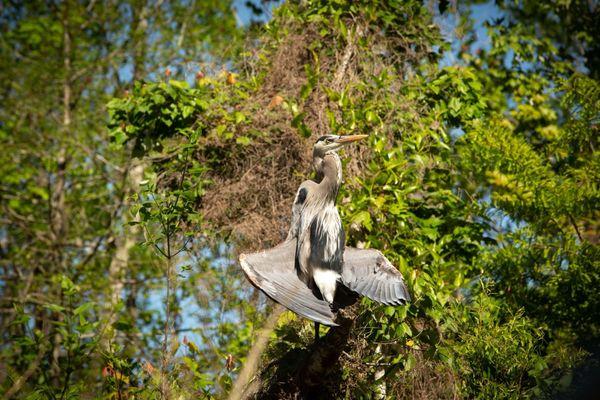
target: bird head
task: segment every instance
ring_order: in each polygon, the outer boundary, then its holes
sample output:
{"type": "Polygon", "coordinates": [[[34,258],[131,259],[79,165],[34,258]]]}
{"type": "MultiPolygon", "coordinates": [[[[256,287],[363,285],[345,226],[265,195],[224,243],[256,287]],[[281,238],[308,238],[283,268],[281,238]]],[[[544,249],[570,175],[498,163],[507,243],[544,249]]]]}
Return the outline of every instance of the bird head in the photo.
{"type": "Polygon", "coordinates": [[[335,152],[349,144],[363,139],[369,136],[362,134],[360,135],[346,135],[342,136],[336,135],[326,135],[322,136],[318,139],[314,145],[313,150],[314,155],[321,157],[330,152],[335,152]]]}

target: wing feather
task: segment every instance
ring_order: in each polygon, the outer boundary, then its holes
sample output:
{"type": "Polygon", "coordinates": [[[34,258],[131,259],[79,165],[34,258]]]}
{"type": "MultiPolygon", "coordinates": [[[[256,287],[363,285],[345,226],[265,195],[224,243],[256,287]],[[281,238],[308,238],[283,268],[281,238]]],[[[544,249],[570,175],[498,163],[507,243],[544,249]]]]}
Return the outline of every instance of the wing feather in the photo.
{"type": "Polygon", "coordinates": [[[331,326],[336,326],[334,313],[327,302],[316,297],[310,289],[299,278],[295,269],[295,262],[296,240],[289,240],[271,249],[255,253],[240,255],[239,260],[245,274],[251,283],[273,300],[300,315],[316,322],[331,326]]]}
{"type": "Polygon", "coordinates": [[[286,241],[298,238],[301,221],[302,211],[304,203],[308,195],[309,191],[314,190],[315,182],[308,180],[302,183],[299,188],[297,192],[292,205],[291,214],[291,220],[290,227],[286,241]]]}
{"type": "Polygon", "coordinates": [[[390,305],[402,304],[410,300],[410,296],[404,282],[401,274],[380,251],[372,249],[359,249],[346,246],[344,254],[344,264],[342,274],[342,281],[345,286],[359,294],[379,302],[390,305]]]}
{"type": "Polygon", "coordinates": [[[394,291],[394,287],[390,285],[382,285],[384,293],[383,300],[384,303],[394,302],[394,298],[395,296],[391,293],[394,291]]]}

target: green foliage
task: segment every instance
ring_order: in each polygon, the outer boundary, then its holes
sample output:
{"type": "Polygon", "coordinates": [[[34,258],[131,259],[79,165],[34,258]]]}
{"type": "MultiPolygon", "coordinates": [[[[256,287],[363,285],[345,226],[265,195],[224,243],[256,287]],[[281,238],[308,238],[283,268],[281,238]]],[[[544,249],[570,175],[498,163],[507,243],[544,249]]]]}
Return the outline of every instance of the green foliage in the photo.
{"type": "Polygon", "coordinates": [[[517,399],[541,395],[547,386],[543,378],[548,372],[548,366],[541,353],[543,334],[541,329],[521,314],[502,316],[500,302],[483,297],[475,298],[473,303],[467,307],[459,305],[456,311],[463,318],[461,326],[454,326],[455,341],[450,348],[454,357],[453,364],[462,379],[463,393],[469,398],[492,399],[517,399]]]}
{"type": "MultiPolygon", "coordinates": [[[[164,265],[152,250],[154,242],[166,253],[164,237],[173,237],[174,253],[191,239],[181,236],[198,227],[202,219],[190,208],[208,183],[203,166],[184,155],[192,153],[204,126],[192,129],[198,109],[203,109],[202,93],[190,95],[184,84],[191,70],[209,74],[242,50],[244,27],[239,26],[230,2],[216,1],[151,3],[141,2],[98,3],[33,1],[5,4],[0,11],[0,102],[0,140],[3,150],[0,156],[2,181],[0,185],[1,331],[0,361],[5,372],[0,378],[2,398],[73,398],[92,397],[121,398],[132,395],[156,398],[159,381],[150,378],[142,358],[156,364],[161,357],[160,335],[165,321],[157,306],[164,298],[164,265]],[[165,165],[186,167],[185,180],[177,179],[169,189],[157,186],[156,173],[131,156],[165,148],[178,153],[165,165]],[[141,81],[165,72],[169,65],[173,80],[162,85],[150,84],[154,103],[136,104],[109,100],[143,90],[141,81]],[[115,125],[112,137],[106,130],[108,104],[127,118],[135,111],[136,124],[129,123],[121,133],[115,125]],[[156,118],[152,111],[163,116],[159,123],[138,127],[149,134],[141,139],[128,141],[131,135],[145,136],[139,130],[131,131],[138,123],[156,118]],[[186,135],[187,143],[164,145],[165,134],[186,135]],[[129,210],[134,200],[154,198],[153,204],[143,204],[144,211],[129,210]],[[181,107],[162,112],[167,103],[181,107]],[[143,238],[143,230],[151,233],[148,241],[143,238]],[[143,240],[151,246],[135,246],[143,240]],[[156,229],[163,223],[167,230],[156,229]]],[[[195,298],[190,285],[177,291],[171,309],[172,328],[180,327],[178,297],[195,298]]],[[[181,268],[194,281],[200,273],[213,278],[228,272],[215,267],[200,271],[181,268]]],[[[218,369],[223,360],[206,357],[202,368],[218,369]]],[[[221,306],[234,314],[239,304],[221,306]]],[[[243,341],[237,354],[243,353],[247,343],[243,341]]]]}
{"type": "MultiPolygon", "coordinates": [[[[436,23],[452,20],[419,1],[316,1],[282,4],[256,40],[242,46],[242,33],[228,2],[175,3],[153,7],[126,3],[127,13],[98,5],[12,6],[1,14],[3,109],[0,114],[2,224],[1,228],[3,340],[0,357],[8,372],[0,387],[9,392],[23,376],[22,398],[74,398],[101,393],[107,398],[220,398],[230,390],[268,308],[244,280],[233,260],[243,237],[220,221],[262,225],[252,208],[266,209],[270,220],[307,172],[303,154],[320,133],[371,133],[365,148],[344,155],[347,179],[338,201],[349,245],[381,249],[403,274],[414,300],[405,306],[388,307],[363,299],[347,349],[331,369],[338,380],[321,382],[324,391],[341,398],[370,398],[383,382],[394,398],[539,398],[564,388],[600,334],[598,219],[600,168],[597,137],[600,97],[593,13],[585,1],[496,3],[502,19],[485,22],[489,43],[481,48],[469,12],[474,1],[459,6],[453,45],[444,39],[436,23]],[[190,58],[204,62],[195,80],[187,76],[190,58]],[[454,66],[437,67],[446,49],[458,58],[454,66]],[[132,86],[125,92],[121,74],[132,67],[132,86]],[[103,105],[107,103],[109,133],[105,132],[103,105]],[[234,194],[220,199],[219,184],[234,194]],[[132,62],[116,63],[117,53],[132,62]],[[156,82],[158,70],[167,77],[156,82]]],[[[286,313],[280,320],[266,357],[265,387],[277,368],[292,369],[304,361],[311,325],[286,313]]]]}
{"type": "Polygon", "coordinates": [[[428,88],[430,92],[426,97],[431,103],[435,107],[433,111],[437,116],[438,120],[446,121],[449,126],[462,126],[475,119],[482,117],[486,109],[486,99],[481,94],[482,85],[474,71],[470,68],[446,67],[440,71],[438,75],[429,83],[428,88]]]}
{"type": "Polygon", "coordinates": [[[203,98],[208,93],[198,89],[189,89],[186,82],[172,80],[167,83],[148,84],[140,82],[135,82],[132,94],[122,99],[113,99],[108,105],[112,127],[111,136],[117,145],[123,145],[133,138],[137,139],[134,149],[134,155],[142,155],[144,150],[147,152],[151,150],[163,140],[178,135],[188,135],[195,133],[191,140],[197,139],[201,128],[193,126],[196,119],[196,113],[205,110],[209,104],[203,98]]]}
{"type": "MultiPolygon", "coordinates": [[[[33,319],[25,309],[15,305],[16,317],[11,324],[11,330],[18,332],[23,331],[24,335],[15,335],[12,339],[15,345],[13,350],[20,354],[21,361],[27,366],[31,363],[38,364],[42,371],[42,376],[38,378],[39,383],[31,395],[35,398],[55,398],[76,399],[83,388],[83,382],[77,382],[73,377],[77,366],[89,363],[100,342],[99,338],[95,333],[99,331],[100,324],[97,319],[99,308],[93,301],[83,302],[81,288],[64,275],[57,275],[52,278],[52,282],[63,300],[62,304],[52,303],[43,304],[43,308],[52,314],[54,331],[50,331],[49,327],[38,327],[32,325],[33,319]],[[58,336],[66,356],[54,364],[44,361],[45,353],[50,351],[58,336]],[[55,367],[65,371],[65,375],[54,381],[49,378],[51,372],[55,367]]],[[[15,367],[9,368],[9,375],[13,381],[20,378],[15,367]]]]}

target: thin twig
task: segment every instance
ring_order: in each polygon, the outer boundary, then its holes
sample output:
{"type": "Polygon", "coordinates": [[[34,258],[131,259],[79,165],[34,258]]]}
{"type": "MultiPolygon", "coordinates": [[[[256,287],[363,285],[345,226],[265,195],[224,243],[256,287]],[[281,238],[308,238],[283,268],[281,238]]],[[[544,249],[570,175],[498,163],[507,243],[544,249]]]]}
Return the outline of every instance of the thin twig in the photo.
{"type": "Polygon", "coordinates": [[[569,219],[580,241],[583,242],[584,240],[573,217],[570,213],[567,213],[569,219]]]}

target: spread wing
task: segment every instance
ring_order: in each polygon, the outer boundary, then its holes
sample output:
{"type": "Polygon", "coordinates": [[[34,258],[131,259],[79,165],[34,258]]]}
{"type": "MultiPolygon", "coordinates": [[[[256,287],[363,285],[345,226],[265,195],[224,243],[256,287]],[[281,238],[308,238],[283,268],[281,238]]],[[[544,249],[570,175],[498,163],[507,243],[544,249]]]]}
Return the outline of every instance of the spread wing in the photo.
{"type": "Polygon", "coordinates": [[[265,293],[268,297],[292,311],[302,316],[325,325],[338,326],[334,321],[335,316],[327,302],[317,298],[309,288],[298,278],[295,268],[295,262],[296,240],[289,240],[271,249],[255,253],[240,255],[239,260],[245,274],[252,284],[265,293]]]}
{"type": "Polygon", "coordinates": [[[389,305],[394,305],[403,304],[411,299],[400,273],[380,251],[372,249],[359,249],[346,246],[344,254],[344,264],[342,274],[342,281],[345,286],[354,291],[373,300],[389,305]]]}

